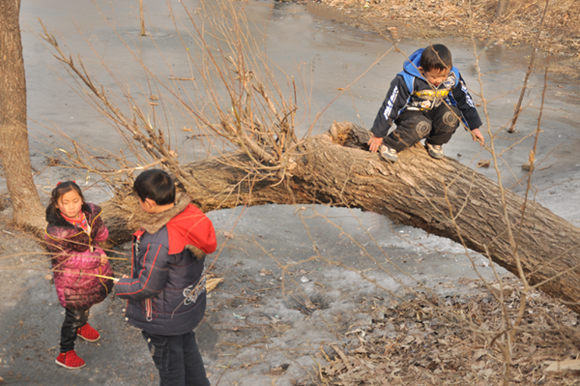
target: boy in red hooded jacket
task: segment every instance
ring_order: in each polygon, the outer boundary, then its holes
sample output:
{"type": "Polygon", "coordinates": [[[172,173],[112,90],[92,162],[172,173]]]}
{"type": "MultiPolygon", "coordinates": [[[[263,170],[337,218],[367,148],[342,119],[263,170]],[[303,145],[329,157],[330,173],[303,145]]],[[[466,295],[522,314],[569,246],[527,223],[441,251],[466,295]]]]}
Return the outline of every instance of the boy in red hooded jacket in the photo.
{"type": "Polygon", "coordinates": [[[133,189],[138,196],[141,207],[146,214],[141,229],[134,234],[131,278],[126,277],[116,281],[115,287],[118,297],[128,299],[126,310],[126,321],[140,329],[147,343],[159,372],[161,385],[181,386],[190,385],[208,386],[209,384],[193,330],[203,320],[206,304],[204,261],[205,255],[214,252],[217,245],[213,225],[203,212],[190,203],[191,198],[184,194],[176,195],[175,186],[170,176],[162,170],[152,169],[141,173],[135,181],[133,189]]]}

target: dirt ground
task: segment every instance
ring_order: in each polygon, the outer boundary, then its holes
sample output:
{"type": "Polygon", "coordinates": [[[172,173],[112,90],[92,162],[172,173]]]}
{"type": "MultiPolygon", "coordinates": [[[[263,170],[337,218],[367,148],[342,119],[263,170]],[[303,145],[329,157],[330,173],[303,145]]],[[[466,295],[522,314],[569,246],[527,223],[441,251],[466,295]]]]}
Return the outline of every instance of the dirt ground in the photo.
{"type": "Polygon", "coordinates": [[[541,54],[536,56],[536,66],[539,67],[546,62],[547,53],[552,52],[550,68],[552,72],[574,77],[580,77],[580,0],[557,0],[549,2],[543,24],[540,23],[547,2],[524,0],[511,0],[508,10],[501,19],[496,18],[497,1],[479,0],[470,1],[428,0],[409,1],[397,0],[317,0],[317,2],[339,9],[346,24],[379,33],[392,42],[405,38],[415,39],[419,38],[430,39],[449,37],[473,38],[491,45],[503,45],[510,46],[521,45],[533,47],[537,39],[537,47],[541,49],[541,54]],[[538,41],[538,30],[540,34],[538,41]]]}

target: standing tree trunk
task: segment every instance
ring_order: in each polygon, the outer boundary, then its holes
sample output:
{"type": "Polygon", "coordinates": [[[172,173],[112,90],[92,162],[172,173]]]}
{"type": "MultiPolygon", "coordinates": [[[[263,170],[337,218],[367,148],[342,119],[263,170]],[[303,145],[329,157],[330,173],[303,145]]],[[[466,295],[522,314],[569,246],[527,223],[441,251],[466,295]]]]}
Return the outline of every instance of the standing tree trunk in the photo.
{"type": "Polygon", "coordinates": [[[27,109],[25,76],[20,29],[19,24],[20,0],[1,0],[0,5],[0,160],[3,166],[8,189],[12,202],[14,219],[17,224],[39,229],[44,228],[44,219],[43,210],[36,187],[33,180],[29,149],[27,126],[27,109]]]}
{"type": "Polygon", "coordinates": [[[139,0],[140,21],[141,27],[141,36],[146,36],[146,32],[145,27],[144,17],[143,0],[139,0]]]}

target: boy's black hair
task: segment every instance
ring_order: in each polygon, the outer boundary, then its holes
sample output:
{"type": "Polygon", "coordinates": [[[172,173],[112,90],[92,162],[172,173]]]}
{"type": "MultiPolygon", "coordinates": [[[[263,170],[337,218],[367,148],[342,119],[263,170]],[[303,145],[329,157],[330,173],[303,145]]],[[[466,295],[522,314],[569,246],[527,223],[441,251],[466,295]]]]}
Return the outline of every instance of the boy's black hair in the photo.
{"type": "Polygon", "coordinates": [[[429,46],[425,48],[421,56],[420,61],[420,65],[424,71],[438,70],[439,71],[447,69],[451,70],[452,66],[452,56],[450,51],[445,45],[439,44],[435,44],[429,46]]]}
{"type": "Polygon", "coordinates": [[[143,172],[135,179],[133,187],[134,192],[138,195],[142,202],[148,198],[154,201],[158,205],[167,205],[175,202],[175,186],[171,178],[168,173],[160,169],[151,169],[143,172]]]}
{"type": "Polygon", "coordinates": [[[77,191],[83,202],[81,209],[81,211],[90,213],[90,207],[86,203],[80,187],[73,181],[66,181],[64,182],[59,182],[52,192],[50,200],[45,212],[46,220],[49,224],[62,226],[65,227],[75,227],[64,219],[60,210],[57,206],[59,199],[65,194],[73,190],[77,191]]]}

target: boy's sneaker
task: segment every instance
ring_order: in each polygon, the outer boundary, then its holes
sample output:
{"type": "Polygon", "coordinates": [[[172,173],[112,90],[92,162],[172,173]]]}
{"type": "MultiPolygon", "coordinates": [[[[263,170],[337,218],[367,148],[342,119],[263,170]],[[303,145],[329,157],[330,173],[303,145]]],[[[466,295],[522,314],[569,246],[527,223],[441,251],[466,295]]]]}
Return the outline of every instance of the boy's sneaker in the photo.
{"type": "Polygon", "coordinates": [[[431,157],[437,159],[441,159],[444,157],[444,153],[442,149],[442,145],[437,145],[426,143],[425,146],[428,152],[431,157]]]}
{"type": "Polygon", "coordinates": [[[380,153],[382,157],[388,161],[393,163],[398,161],[397,151],[394,149],[386,145],[381,145],[379,148],[380,153]]]}
{"type": "Polygon", "coordinates": [[[55,361],[57,365],[61,366],[68,369],[77,369],[86,365],[85,361],[76,354],[75,350],[71,350],[67,352],[59,354],[55,361]]]}
{"type": "Polygon", "coordinates": [[[94,342],[100,339],[100,334],[91,326],[87,323],[82,327],[77,330],[78,337],[79,336],[89,342],[94,342]]]}

